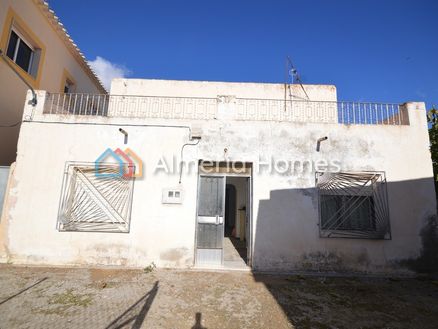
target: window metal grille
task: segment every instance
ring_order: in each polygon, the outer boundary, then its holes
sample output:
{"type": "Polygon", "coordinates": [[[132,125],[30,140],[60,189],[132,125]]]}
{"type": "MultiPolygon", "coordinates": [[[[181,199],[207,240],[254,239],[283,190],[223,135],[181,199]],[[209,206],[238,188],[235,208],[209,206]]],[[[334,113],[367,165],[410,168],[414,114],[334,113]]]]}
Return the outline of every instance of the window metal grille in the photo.
{"type": "Polygon", "coordinates": [[[390,239],[391,237],[385,173],[381,172],[340,172],[336,173],[324,172],[316,172],[316,184],[318,192],[319,208],[319,228],[321,237],[381,239],[390,239]]]}
{"type": "MultiPolygon", "coordinates": [[[[59,231],[83,231],[106,232],[129,232],[133,189],[133,179],[119,174],[120,170],[119,164],[107,163],[67,163],[65,169],[57,225],[59,231]]],[[[128,172],[129,168],[127,163],[125,168],[123,168],[123,172],[128,172]]]]}

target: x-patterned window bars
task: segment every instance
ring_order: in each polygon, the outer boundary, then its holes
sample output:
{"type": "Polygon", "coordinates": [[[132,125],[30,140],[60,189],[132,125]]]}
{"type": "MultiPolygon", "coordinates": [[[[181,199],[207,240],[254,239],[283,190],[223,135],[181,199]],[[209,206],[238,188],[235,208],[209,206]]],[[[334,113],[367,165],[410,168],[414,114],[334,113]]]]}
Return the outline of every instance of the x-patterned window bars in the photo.
{"type": "Polygon", "coordinates": [[[133,178],[123,174],[129,172],[129,165],[125,163],[121,169],[120,164],[106,163],[79,163],[67,162],[65,169],[57,225],[59,231],[81,231],[104,232],[129,232],[133,189],[133,178]]]}
{"type": "Polygon", "coordinates": [[[387,192],[387,184],[384,172],[316,172],[316,186],[318,191],[319,209],[319,222],[320,236],[330,238],[352,238],[375,239],[391,239],[387,192]]]}

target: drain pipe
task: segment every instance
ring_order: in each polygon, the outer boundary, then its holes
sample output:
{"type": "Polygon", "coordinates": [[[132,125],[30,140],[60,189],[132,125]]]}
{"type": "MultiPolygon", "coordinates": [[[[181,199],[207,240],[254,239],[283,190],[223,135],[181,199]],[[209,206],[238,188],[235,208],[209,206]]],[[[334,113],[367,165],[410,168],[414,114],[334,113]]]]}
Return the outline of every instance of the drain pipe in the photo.
{"type": "Polygon", "coordinates": [[[33,97],[31,101],[31,105],[33,106],[37,105],[37,96],[35,91],[31,85],[25,80],[15,68],[5,56],[3,51],[4,50],[0,49],[0,56],[4,61],[14,72],[28,87],[31,90],[33,97]]]}
{"type": "Polygon", "coordinates": [[[316,151],[319,152],[320,150],[320,146],[321,142],[326,140],[329,138],[326,136],[319,138],[317,141],[316,151]]]}

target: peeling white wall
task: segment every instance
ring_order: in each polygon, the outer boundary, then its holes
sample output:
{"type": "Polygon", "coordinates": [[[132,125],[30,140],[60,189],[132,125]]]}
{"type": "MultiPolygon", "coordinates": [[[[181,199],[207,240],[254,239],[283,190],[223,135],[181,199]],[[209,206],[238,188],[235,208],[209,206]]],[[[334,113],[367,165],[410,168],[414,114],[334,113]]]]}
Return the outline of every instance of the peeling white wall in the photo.
{"type": "MultiPolygon", "coordinates": [[[[158,127],[158,125],[179,126],[201,125],[203,130],[202,138],[198,146],[187,147],[184,152],[184,160],[241,161],[254,163],[261,157],[287,158],[293,160],[340,160],[344,171],[385,171],[388,187],[392,240],[325,239],[319,237],[317,204],[314,173],[308,172],[296,176],[253,172],[253,265],[256,270],[278,270],[285,271],[301,269],[314,270],[383,271],[398,270],[397,261],[419,255],[421,246],[420,231],[427,217],[435,213],[435,198],[424,103],[408,103],[411,126],[318,124],[217,120],[184,121],[180,120],[71,117],[40,114],[42,109],[36,109],[33,122],[24,123],[20,135],[17,163],[11,188],[14,204],[10,204],[6,226],[8,257],[14,263],[37,264],[76,264],[146,266],[152,262],[159,266],[180,267],[193,267],[197,184],[197,172],[183,174],[182,181],[184,200],[181,205],[165,205],[161,203],[161,190],[177,186],[178,175],[154,174],[153,169],[162,156],[179,156],[182,145],[189,140],[189,131],[185,128],[158,127]],[[145,161],[145,178],[135,181],[130,233],[95,233],[57,232],[56,223],[64,167],[66,161],[94,161],[106,148],[127,147],[135,151],[145,161]],[[320,152],[316,152],[316,140],[324,135],[329,139],[322,143],[320,152]],[[124,145],[119,126],[129,133],[128,144],[124,145]],[[224,148],[228,151],[225,159],[224,148]]],[[[248,93],[246,85],[235,90],[235,94],[248,93]]]]}

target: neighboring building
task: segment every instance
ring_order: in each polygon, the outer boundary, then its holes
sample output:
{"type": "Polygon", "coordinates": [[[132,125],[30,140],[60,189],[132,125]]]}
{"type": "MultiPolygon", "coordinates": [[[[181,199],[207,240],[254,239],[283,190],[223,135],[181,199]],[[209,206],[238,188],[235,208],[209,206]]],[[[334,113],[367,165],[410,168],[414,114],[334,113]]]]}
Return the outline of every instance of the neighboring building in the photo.
{"type": "Polygon", "coordinates": [[[62,25],[58,18],[43,0],[0,0],[0,49],[4,56],[0,60],[0,166],[8,166],[15,161],[17,144],[26,92],[29,88],[21,79],[34,89],[43,89],[50,92],[107,93],[88,65],[85,59],[62,25]]]}
{"type": "Polygon", "coordinates": [[[16,166],[12,169],[4,214],[0,224],[1,259],[18,264],[71,265],[115,265],[143,267],[152,263],[164,267],[207,267],[242,268],[260,271],[282,271],[303,270],[383,272],[405,271],[406,260],[419,257],[422,246],[421,231],[430,217],[436,215],[434,184],[424,103],[386,104],[346,102],[337,101],[335,86],[304,85],[310,101],[305,96],[300,86],[275,84],[115,79],[109,96],[49,94],[40,90],[36,107],[26,102],[24,116],[34,114],[21,128],[16,166]],[[179,162],[182,157],[185,163],[181,172],[179,162]]]}

